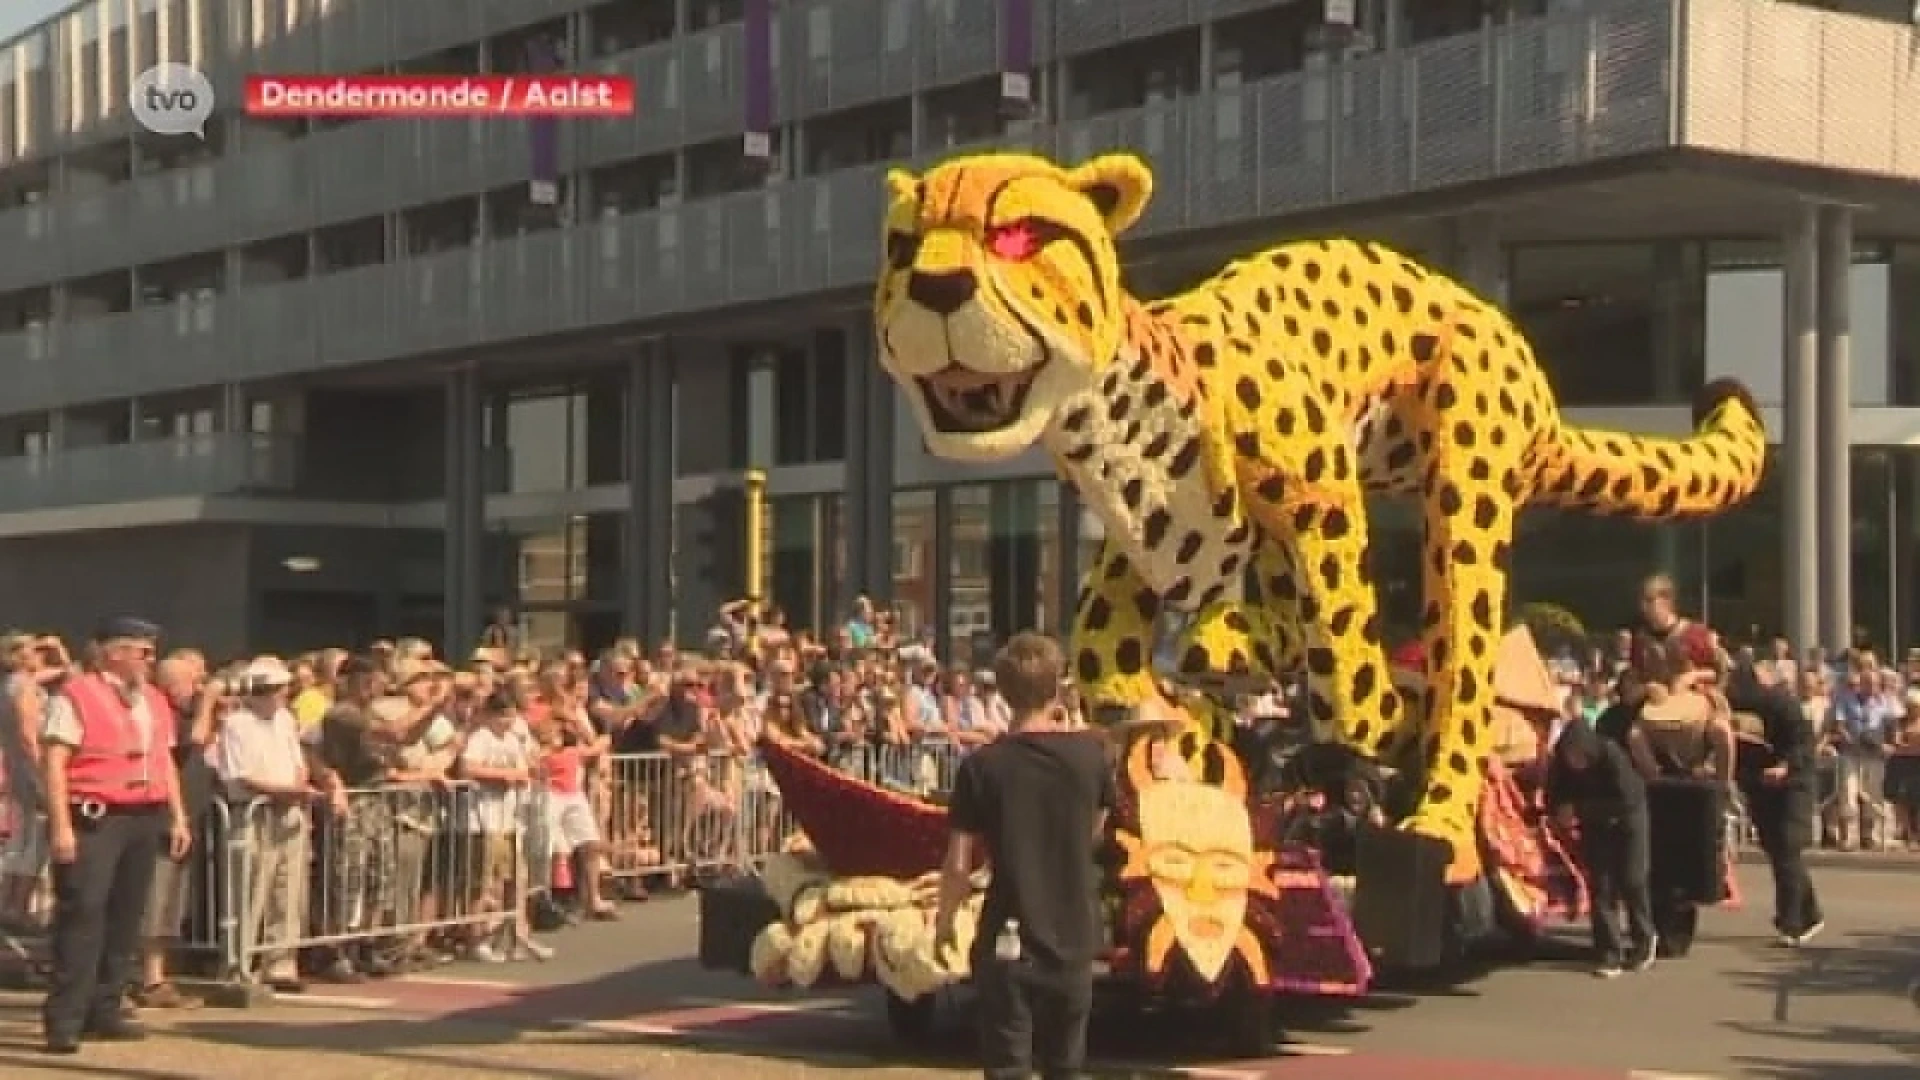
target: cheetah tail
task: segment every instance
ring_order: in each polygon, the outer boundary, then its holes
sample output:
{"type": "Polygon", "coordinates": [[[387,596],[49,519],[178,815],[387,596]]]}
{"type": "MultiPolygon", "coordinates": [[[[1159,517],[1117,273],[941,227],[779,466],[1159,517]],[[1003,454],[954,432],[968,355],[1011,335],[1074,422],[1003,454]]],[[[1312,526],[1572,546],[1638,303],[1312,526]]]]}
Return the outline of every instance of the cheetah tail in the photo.
{"type": "Polygon", "coordinates": [[[1718,380],[1701,389],[1693,407],[1694,433],[1682,438],[1642,436],[1564,426],[1544,436],[1536,452],[1532,504],[1652,520],[1710,515],[1736,506],[1756,491],[1765,470],[1767,443],[1763,420],[1749,390],[1734,380],[1718,380]]]}

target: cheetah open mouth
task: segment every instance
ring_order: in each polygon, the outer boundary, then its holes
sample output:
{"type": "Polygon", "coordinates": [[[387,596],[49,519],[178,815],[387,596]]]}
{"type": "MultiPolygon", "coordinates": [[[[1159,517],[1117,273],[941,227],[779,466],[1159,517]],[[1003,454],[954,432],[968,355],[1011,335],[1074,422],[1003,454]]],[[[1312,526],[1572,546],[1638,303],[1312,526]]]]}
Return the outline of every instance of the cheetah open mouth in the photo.
{"type": "Polygon", "coordinates": [[[920,377],[916,380],[936,429],[942,434],[979,434],[1003,429],[1013,424],[1022,414],[1033,384],[1045,366],[1044,362],[1020,372],[1004,375],[982,373],[953,364],[931,375],[920,377]]]}

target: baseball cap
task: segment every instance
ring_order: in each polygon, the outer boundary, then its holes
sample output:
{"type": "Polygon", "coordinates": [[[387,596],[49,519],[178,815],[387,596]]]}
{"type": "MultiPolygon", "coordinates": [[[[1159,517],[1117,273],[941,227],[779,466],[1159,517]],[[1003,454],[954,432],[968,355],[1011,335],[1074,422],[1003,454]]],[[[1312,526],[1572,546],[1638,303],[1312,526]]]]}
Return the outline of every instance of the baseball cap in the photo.
{"type": "Polygon", "coordinates": [[[160,636],[160,627],[151,621],[131,616],[115,616],[103,620],[96,626],[93,638],[94,642],[103,642],[126,639],[141,640],[154,640],[160,636]]]}
{"type": "Polygon", "coordinates": [[[253,660],[242,670],[241,679],[245,684],[265,688],[277,688],[289,685],[293,680],[291,672],[281,660],[275,657],[263,656],[253,660]]]}

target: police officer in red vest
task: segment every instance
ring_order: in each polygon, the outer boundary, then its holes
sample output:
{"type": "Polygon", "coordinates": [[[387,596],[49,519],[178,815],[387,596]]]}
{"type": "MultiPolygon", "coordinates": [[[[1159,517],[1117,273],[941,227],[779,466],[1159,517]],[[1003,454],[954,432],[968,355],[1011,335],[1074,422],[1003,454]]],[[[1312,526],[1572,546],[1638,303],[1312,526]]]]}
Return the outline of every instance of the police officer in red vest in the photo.
{"type": "Polygon", "coordinates": [[[163,851],[178,859],[186,854],[191,839],[171,753],[176,726],[168,701],[149,681],[159,628],[138,618],[114,618],[103,623],[96,634],[97,658],[92,669],[68,679],[48,704],[42,737],[54,895],[51,988],[43,1008],[45,1050],[63,1055],[77,1052],[82,1038],[124,1041],[143,1037],[144,1031],[128,1017],[122,998],[133,977],[152,875],[163,851]]]}

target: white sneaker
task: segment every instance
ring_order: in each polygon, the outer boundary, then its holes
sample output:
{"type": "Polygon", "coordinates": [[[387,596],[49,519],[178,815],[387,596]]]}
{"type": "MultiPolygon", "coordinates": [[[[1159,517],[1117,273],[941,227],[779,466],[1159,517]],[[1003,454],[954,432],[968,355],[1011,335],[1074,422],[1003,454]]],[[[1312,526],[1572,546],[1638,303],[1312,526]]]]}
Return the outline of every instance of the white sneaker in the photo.
{"type": "Polygon", "coordinates": [[[551,947],[530,938],[520,943],[515,952],[515,959],[530,959],[542,962],[550,960],[555,956],[555,950],[551,947]]]}
{"type": "Polygon", "coordinates": [[[1823,932],[1826,927],[1824,920],[1819,920],[1792,938],[1794,947],[1805,946],[1823,932]]]}
{"type": "Polygon", "coordinates": [[[472,945],[468,950],[466,959],[474,962],[492,964],[504,963],[505,959],[488,943],[483,942],[472,945]]]}
{"type": "Polygon", "coordinates": [[[1619,961],[1608,961],[1595,968],[1593,972],[1594,977],[1606,980],[1616,979],[1625,974],[1625,969],[1619,961]]]}

